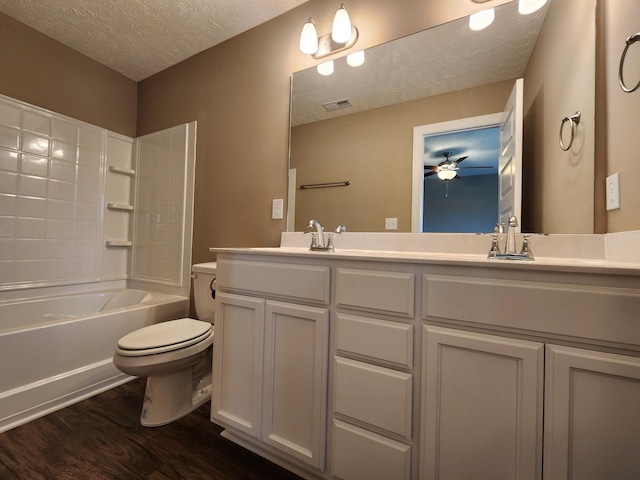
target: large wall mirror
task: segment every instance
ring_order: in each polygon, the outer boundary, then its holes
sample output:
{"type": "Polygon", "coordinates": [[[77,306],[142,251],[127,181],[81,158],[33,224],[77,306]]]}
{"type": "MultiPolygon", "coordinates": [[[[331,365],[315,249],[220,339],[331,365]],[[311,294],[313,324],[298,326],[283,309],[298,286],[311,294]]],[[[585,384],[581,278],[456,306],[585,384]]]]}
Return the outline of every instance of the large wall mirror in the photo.
{"type": "MultiPolygon", "coordinates": [[[[433,210],[446,210],[447,225],[455,224],[457,215],[468,219],[477,194],[468,189],[472,169],[460,170],[458,179],[447,181],[428,175],[423,184],[425,191],[420,200],[415,200],[413,181],[414,164],[413,135],[416,128],[502,113],[518,78],[523,78],[522,231],[552,233],[594,233],[594,157],[596,0],[550,0],[542,10],[526,16],[518,14],[516,1],[496,7],[494,23],[484,30],[472,31],[467,17],[365,50],[365,63],[358,67],[347,66],[346,57],[334,59],[334,74],[322,77],[314,67],[293,74],[292,81],[288,231],[303,231],[312,217],[330,229],[344,223],[350,231],[410,231],[435,231],[411,226],[416,209],[422,207],[432,218],[433,210]],[[581,115],[570,150],[563,152],[558,142],[562,119],[579,111],[581,115]]],[[[487,155],[464,142],[475,135],[450,135],[450,144],[424,149],[425,166],[448,152],[453,159],[467,157],[459,167],[485,166],[487,155]]],[[[461,220],[462,227],[447,227],[451,231],[466,231],[467,220],[461,220]]],[[[486,175],[496,175],[495,169],[486,169],[486,175]]]]}

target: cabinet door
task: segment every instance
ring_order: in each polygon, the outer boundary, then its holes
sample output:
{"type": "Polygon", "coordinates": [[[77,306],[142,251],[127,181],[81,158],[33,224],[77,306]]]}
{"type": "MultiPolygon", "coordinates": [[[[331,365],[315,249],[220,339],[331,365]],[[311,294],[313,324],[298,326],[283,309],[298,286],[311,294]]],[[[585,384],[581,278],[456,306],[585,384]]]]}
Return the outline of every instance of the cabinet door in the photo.
{"type": "Polygon", "coordinates": [[[327,309],[267,301],[265,320],[265,350],[262,441],[324,471],[326,433],[326,413],[329,313],[327,309]]]}
{"type": "Polygon", "coordinates": [[[214,423],[217,419],[221,424],[234,427],[241,431],[258,437],[260,425],[260,404],[262,369],[264,300],[218,292],[217,297],[217,306],[213,355],[213,383],[211,416],[214,423]]]}
{"type": "Polygon", "coordinates": [[[541,478],[543,363],[543,344],[468,332],[425,326],[423,332],[423,363],[421,455],[421,479],[426,480],[459,480],[463,479],[520,480],[541,478]]]}
{"type": "Polygon", "coordinates": [[[640,474],[640,359],[552,345],[546,347],[544,466],[544,480],[562,479],[597,480],[606,479],[625,480],[638,479],[640,474]]]}

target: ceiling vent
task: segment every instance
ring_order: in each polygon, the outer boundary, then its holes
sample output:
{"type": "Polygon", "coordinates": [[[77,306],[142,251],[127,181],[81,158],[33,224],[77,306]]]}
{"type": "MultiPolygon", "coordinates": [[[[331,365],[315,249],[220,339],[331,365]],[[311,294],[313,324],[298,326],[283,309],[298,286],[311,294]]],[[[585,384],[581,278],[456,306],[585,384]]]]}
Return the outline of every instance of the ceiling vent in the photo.
{"type": "Polygon", "coordinates": [[[349,99],[340,99],[342,100],[331,101],[333,102],[324,103],[323,106],[327,111],[332,111],[344,108],[352,107],[353,105],[349,99]]]}

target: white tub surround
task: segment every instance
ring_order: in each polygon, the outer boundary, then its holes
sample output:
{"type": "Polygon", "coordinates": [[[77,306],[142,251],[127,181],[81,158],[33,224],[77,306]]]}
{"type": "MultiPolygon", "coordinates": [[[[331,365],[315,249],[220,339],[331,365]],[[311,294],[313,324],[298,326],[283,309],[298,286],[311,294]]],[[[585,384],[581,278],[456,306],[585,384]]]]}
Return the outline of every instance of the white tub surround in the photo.
{"type": "MultiPolygon", "coordinates": [[[[0,371],[0,431],[113,386],[125,380],[110,362],[117,341],[122,335],[149,324],[187,315],[190,281],[196,128],[195,121],[135,139],[0,95],[0,371]],[[92,312],[57,309],[61,301],[68,301],[72,294],[127,288],[163,293],[133,306],[92,312]],[[37,311],[47,298],[47,311],[37,311]],[[13,326],[1,324],[10,320],[13,326]]],[[[77,306],[91,303],[86,297],[77,306]]]]}
{"type": "Polygon", "coordinates": [[[154,323],[188,315],[189,300],[185,297],[120,288],[115,290],[85,292],[62,295],[0,301],[0,350],[3,360],[0,364],[0,432],[4,431],[132,379],[117,370],[112,361],[113,352],[119,338],[135,330],[154,323]]]}
{"type": "Polygon", "coordinates": [[[210,249],[217,254],[217,304],[213,378],[212,420],[226,428],[222,435],[307,478],[355,480],[363,478],[409,479],[470,478],[567,479],[569,467],[582,478],[632,478],[640,468],[640,437],[640,262],[637,256],[640,234],[537,236],[532,241],[536,261],[489,260],[490,236],[430,234],[362,234],[346,232],[335,237],[335,253],[308,251],[309,234],[283,234],[281,248],[210,249]]]}

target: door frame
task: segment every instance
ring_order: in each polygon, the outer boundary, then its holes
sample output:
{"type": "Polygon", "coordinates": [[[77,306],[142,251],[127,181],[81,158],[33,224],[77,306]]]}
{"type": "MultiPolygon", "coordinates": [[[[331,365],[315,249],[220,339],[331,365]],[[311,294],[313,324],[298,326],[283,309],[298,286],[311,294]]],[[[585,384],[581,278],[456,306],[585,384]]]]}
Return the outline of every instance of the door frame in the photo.
{"type": "Polygon", "coordinates": [[[417,126],[413,128],[413,160],[412,183],[411,226],[411,232],[423,232],[424,198],[424,162],[423,158],[424,150],[424,136],[427,135],[439,134],[472,129],[496,126],[501,124],[503,112],[496,113],[431,124],[417,126]]]}

